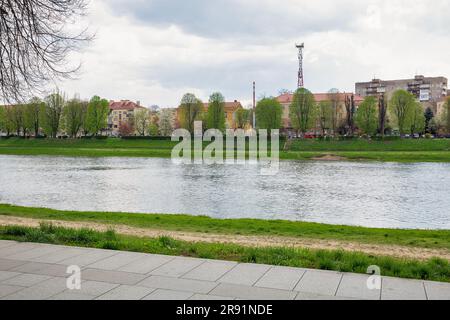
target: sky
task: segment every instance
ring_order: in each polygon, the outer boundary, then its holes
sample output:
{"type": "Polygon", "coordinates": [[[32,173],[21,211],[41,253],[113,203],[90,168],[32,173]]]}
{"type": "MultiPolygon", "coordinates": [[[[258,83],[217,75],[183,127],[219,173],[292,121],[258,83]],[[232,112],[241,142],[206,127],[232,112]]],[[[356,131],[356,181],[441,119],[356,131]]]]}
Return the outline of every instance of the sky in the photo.
{"type": "Polygon", "coordinates": [[[256,81],[257,97],[278,95],[281,89],[296,90],[298,63],[296,43],[305,42],[304,67],[305,87],[317,94],[335,88],[348,92],[354,91],[355,82],[368,81],[375,77],[383,79],[411,78],[418,73],[428,76],[450,76],[450,42],[448,38],[450,31],[450,0],[282,0],[191,0],[187,1],[161,0],[90,0],[87,20],[90,30],[95,33],[95,40],[73,57],[83,64],[77,79],[56,83],[68,95],[78,95],[85,99],[95,95],[111,100],[127,99],[140,102],[145,106],[176,107],[184,94],[190,91],[206,102],[211,93],[221,91],[227,101],[239,100],[247,107],[252,101],[252,82],[256,81]]]}

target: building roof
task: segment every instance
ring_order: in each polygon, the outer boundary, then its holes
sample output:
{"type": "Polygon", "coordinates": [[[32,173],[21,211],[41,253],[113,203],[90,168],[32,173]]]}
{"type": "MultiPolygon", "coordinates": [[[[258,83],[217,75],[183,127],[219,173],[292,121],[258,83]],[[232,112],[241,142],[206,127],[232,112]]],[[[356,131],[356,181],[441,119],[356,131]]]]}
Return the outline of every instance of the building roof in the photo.
{"type": "MultiPolygon", "coordinates": [[[[291,103],[293,100],[293,94],[289,93],[285,93],[287,94],[283,94],[278,97],[277,98],[278,101],[283,104],[291,103]]],[[[316,102],[329,101],[330,99],[330,93],[315,93],[314,95],[313,93],[316,102]]],[[[340,102],[341,101],[345,101],[345,98],[352,95],[351,93],[338,93],[340,102]]],[[[361,103],[364,99],[364,98],[358,95],[354,95],[354,99],[356,104],[357,104],[361,103]]]]}
{"type": "Polygon", "coordinates": [[[128,100],[123,100],[119,101],[110,101],[110,105],[109,106],[110,110],[126,110],[131,111],[135,109],[141,108],[145,108],[136,103],[128,100]]]}

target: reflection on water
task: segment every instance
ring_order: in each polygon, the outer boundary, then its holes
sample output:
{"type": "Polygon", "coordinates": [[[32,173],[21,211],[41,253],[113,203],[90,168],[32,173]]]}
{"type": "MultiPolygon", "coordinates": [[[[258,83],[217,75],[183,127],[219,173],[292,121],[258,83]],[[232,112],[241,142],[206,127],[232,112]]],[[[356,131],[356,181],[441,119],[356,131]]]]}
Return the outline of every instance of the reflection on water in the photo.
{"type": "Polygon", "coordinates": [[[257,166],[221,166],[173,165],[170,159],[118,158],[83,158],[0,156],[0,202],[27,206],[50,207],[55,209],[160,213],[183,213],[224,218],[249,218],[300,220],[335,224],[358,225],[374,227],[450,229],[450,164],[441,164],[354,163],[350,162],[281,162],[280,171],[277,176],[261,176],[257,166]]]}

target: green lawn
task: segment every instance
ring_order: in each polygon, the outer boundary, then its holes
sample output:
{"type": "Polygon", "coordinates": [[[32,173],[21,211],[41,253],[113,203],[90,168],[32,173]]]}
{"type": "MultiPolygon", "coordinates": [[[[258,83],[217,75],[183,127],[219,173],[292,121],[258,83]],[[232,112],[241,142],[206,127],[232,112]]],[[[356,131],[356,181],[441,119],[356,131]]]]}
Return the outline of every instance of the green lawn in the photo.
{"type": "Polygon", "coordinates": [[[380,267],[383,275],[388,276],[450,282],[450,265],[448,261],[436,258],[425,261],[410,260],[387,257],[379,257],[357,252],[347,252],[339,250],[317,250],[286,248],[254,248],[228,244],[204,243],[194,243],[176,240],[167,237],[153,238],[143,238],[119,235],[113,231],[99,232],[86,229],[76,230],[57,227],[47,224],[41,224],[41,228],[33,228],[13,226],[0,226],[0,239],[87,247],[179,256],[184,256],[264,264],[339,271],[344,272],[366,273],[369,266],[376,265],[380,267]]]}
{"type": "Polygon", "coordinates": [[[103,212],[91,212],[63,211],[41,208],[20,207],[0,204],[0,215],[33,218],[43,220],[51,220],[72,221],[93,222],[116,225],[125,225],[134,227],[176,231],[182,231],[221,234],[244,235],[280,236],[314,239],[326,239],[356,242],[372,244],[387,244],[428,248],[439,248],[450,249],[450,230],[437,231],[433,230],[414,230],[380,229],[346,226],[331,225],[303,222],[259,220],[253,219],[229,219],[225,220],[199,216],[162,214],[146,214],[103,212]]]}
{"type": "MultiPolygon", "coordinates": [[[[328,154],[340,156],[352,160],[382,161],[397,162],[450,162],[450,140],[446,139],[428,140],[420,140],[370,141],[363,140],[349,141],[321,141],[313,140],[295,141],[290,147],[289,151],[280,151],[280,158],[284,160],[308,160],[328,154]]],[[[165,140],[123,140],[118,138],[81,140],[27,139],[0,139],[0,154],[9,155],[42,155],[65,156],[102,157],[157,157],[166,158],[171,156],[171,150],[178,143],[165,140]]]]}

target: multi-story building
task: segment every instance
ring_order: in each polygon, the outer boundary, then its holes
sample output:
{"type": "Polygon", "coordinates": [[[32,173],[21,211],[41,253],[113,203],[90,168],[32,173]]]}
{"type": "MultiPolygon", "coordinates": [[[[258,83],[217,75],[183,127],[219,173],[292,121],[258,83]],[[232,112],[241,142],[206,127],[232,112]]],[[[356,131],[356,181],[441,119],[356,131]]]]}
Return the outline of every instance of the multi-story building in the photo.
{"type": "Polygon", "coordinates": [[[119,135],[119,131],[122,124],[127,124],[131,125],[134,117],[134,112],[139,109],[145,109],[144,107],[140,106],[140,102],[134,102],[127,100],[123,100],[119,101],[111,101],[109,106],[110,110],[108,117],[108,129],[110,134],[115,136],[119,135]]]}
{"type": "Polygon", "coordinates": [[[363,97],[370,96],[377,96],[385,93],[390,98],[395,91],[401,89],[405,90],[413,94],[421,103],[425,109],[430,107],[436,115],[437,111],[437,104],[443,97],[447,96],[448,88],[448,80],[444,77],[426,77],[419,75],[413,79],[395,80],[388,80],[386,81],[378,79],[374,79],[369,82],[360,82],[355,84],[356,94],[363,97]]]}
{"type": "MultiPolygon", "coordinates": [[[[232,102],[225,102],[224,110],[226,127],[232,129],[236,128],[236,111],[243,108],[242,104],[239,101],[235,100],[232,102]]],[[[203,106],[204,104],[203,112],[205,113],[207,112],[209,107],[209,103],[204,103],[203,106]]],[[[180,123],[179,118],[179,112],[180,108],[178,108],[177,111],[177,117],[178,123],[180,123]]]]}
{"type": "MultiPolygon", "coordinates": [[[[243,108],[241,104],[241,103],[236,100],[232,101],[234,102],[225,102],[224,110],[225,114],[225,117],[226,127],[232,129],[236,127],[236,111],[243,108]]],[[[204,112],[207,112],[209,105],[208,103],[204,103],[204,112]]]]}
{"type": "MultiPolygon", "coordinates": [[[[347,115],[345,104],[346,99],[351,97],[352,93],[315,93],[314,96],[316,103],[319,103],[325,101],[329,101],[335,109],[336,121],[336,127],[338,128],[343,125],[346,119],[347,115]]],[[[294,94],[288,93],[279,96],[277,99],[283,107],[282,122],[282,126],[283,130],[288,132],[293,130],[289,114],[289,108],[293,101],[294,94]]],[[[364,99],[358,95],[354,95],[355,106],[358,107],[364,99]]],[[[316,127],[313,131],[319,131],[316,127]]]]}

